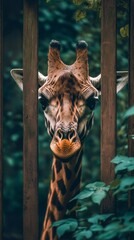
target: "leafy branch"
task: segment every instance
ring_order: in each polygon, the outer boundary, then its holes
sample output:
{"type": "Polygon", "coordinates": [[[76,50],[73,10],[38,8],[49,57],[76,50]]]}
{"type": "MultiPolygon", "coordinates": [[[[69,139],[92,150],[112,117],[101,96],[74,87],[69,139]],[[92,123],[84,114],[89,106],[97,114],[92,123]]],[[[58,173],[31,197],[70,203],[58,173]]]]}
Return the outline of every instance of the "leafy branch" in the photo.
{"type": "MultiPolygon", "coordinates": [[[[52,225],[57,228],[57,234],[59,239],[63,239],[67,233],[71,234],[71,239],[81,240],[86,239],[102,240],[107,239],[128,239],[129,233],[134,231],[134,209],[132,208],[130,213],[127,209],[125,213],[123,208],[122,210],[122,202],[126,201],[126,206],[128,201],[128,194],[126,198],[123,197],[123,195],[134,189],[134,176],[130,176],[130,172],[134,170],[134,157],[121,156],[117,155],[110,163],[115,164],[115,175],[116,177],[111,184],[107,186],[104,182],[96,182],[87,184],[71,201],[77,200],[78,204],[78,208],[76,210],[76,215],[77,219],[73,218],[69,218],[58,221],[52,225]],[[109,190],[113,192],[114,195],[119,196],[117,199],[118,205],[120,204],[121,208],[121,211],[114,213],[108,213],[104,214],[94,213],[89,217],[89,215],[92,211],[93,204],[100,205],[105,197],[109,194],[109,190]]],[[[130,107],[126,112],[124,116],[124,119],[134,115],[134,107],[130,107]]],[[[68,210],[67,216],[69,212],[68,210]]]]}

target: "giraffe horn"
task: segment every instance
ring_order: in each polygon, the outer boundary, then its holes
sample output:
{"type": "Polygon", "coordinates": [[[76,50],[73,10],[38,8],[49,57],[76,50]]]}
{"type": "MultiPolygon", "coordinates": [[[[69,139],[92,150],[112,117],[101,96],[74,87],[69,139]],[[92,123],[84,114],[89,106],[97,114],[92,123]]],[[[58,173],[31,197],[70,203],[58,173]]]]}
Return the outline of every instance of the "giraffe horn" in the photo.
{"type": "Polygon", "coordinates": [[[73,74],[84,83],[85,82],[87,81],[89,73],[88,64],[88,44],[84,41],[82,40],[78,42],[76,48],[76,60],[74,64],[73,65],[73,74]]]}
{"type": "Polygon", "coordinates": [[[49,47],[48,60],[48,77],[51,78],[52,78],[52,77],[55,72],[55,71],[59,70],[63,70],[64,68],[64,64],[61,59],[60,56],[60,43],[58,41],[54,40],[53,39],[50,43],[49,47]]]}

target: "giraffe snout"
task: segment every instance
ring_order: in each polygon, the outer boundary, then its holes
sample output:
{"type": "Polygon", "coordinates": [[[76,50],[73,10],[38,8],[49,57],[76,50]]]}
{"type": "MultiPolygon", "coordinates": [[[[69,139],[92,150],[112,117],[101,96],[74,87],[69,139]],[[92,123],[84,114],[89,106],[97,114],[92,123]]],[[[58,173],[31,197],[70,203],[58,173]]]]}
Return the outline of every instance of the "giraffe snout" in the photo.
{"type": "Polygon", "coordinates": [[[76,153],[81,147],[81,143],[78,135],[76,130],[73,128],[66,129],[60,128],[58,128],[55,132],[54,136],[50,145],[50,147],[54,154],[61,159],[68,159],[76,153]]]}
{"type": "Polygon", "coordinates": [[[55,137],[59,139],[57,140],[61,140],[66,139],[70,141],[71,142],[75,141],[75,139],[77,135],[76,130],[74,129],[70,129],[67,131],[60,129],[58,129],[55,134],[55,137]]]}

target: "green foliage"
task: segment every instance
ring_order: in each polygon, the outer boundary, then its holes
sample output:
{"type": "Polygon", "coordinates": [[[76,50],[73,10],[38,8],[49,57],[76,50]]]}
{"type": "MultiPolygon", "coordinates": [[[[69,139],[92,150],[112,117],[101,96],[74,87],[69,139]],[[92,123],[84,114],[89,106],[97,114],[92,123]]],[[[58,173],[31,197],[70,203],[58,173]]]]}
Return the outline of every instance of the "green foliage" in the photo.
{"type": "Polygon", "coordinates": [[[77,240],[90,239],[92,236],[92,231],[88,230],[84,230],[86,229],[82,230],[78,230],[74,235],[74,238],[77,240]]]}
{"type": "Polygon", "coordinates": [[[77,10],[75,14],[75,17],[76,21],[79,21],[85,18],[86,16],[86,11],[82,10],[77,10]]]}
{"type": "MultiPolygon", "coordinates": [[[[128,198],[128,192],[134,189],[134,176],[130,176],[130,172],[134,170],[134,157],[130,157],[118,155],[114,159],[110,162],[115,165],[115,173],[116,178],[111,182],[110,186],[108,186],[103,182],[95,181],[97,182],[87,184],[71,201],[77,200],[78,205],[78,209],[76,211],[75,227],[70,230],[68,229],[71,224],[69,218],[69,227],[68,225],[67,220],[60,221],[60,228],[56,221],[53,226],[57,226],[57,233],[60,239],[61,234],[63,237],[67,232],[71,233],[71,239],[81,240],[84,239],[102,240],[107,239],[124,239],[124,240],[128,239],[129,234],[134,231],[134,212],[133,205],[130,213],[126,208],[124,212],[124,202],[127,206],[128,198]],[[100,205],[105,197],[109,195],[109,191],[114,193],[112,194],[117,196],[116,204],[119,206],[120,205],[119,209],[112,213],[99,214],[97,208],[95,213],[92,213],[92,209],[95,209],[93,205],[100,205]]],[[[128,117],[133,115],[133,108],[131,108],[126,111],[125,116],[128,117]]],[[[74,220],[71,219],[72,225],[73,225],[74,220]]]]}
{"type": "Polygon", "coordinates": [[[92,201],[97,204],[100,204],[102,200],[106,197],[106,193],[109,189],[109,186],[106,186],[106,184],[102,182],[94,182],[96,183],[91,183],[85,186],[85,188],[70,201],[72,201],[77,199],[78,201],[82,200],[86,200],[87,198],[91,197],[92,201]]]}
{"type": "Polygon", "coordinates": [[[65,234],[69,232],[73,232],[77,229],[78,225],[77,220],[72,218],[67,218],[69,219],[61,220],[60,220],[54,223],[53,226],[54,227],[58,227],[57,230],[57,234],[59,238],[63,236],[65,234]]]}
{"type": "Polygon", "coordinates": [[[129,117],[134,115],[134,106],[133,106],[129,108],[124,115],[124,119],[128,118],[129,117]]]}
{"type": "Polygon", "coordinates": [[[121,156],[117,156],[110,162],[117,164],[115,168],[115,172],[116,174],[121,171],[128,170],[126,171],[130,171],[134,170],[134,157],[121,156]]]}
{"type": "Polygon", "coordinates": [[[76,5],[80,5],[85,1],[83,0],[72,0],[72,2],[76,5]]]}
{"type": "MultiPolygon", "coordinates": [[[[4,144],[3,148],[4,152],[4,204],[3,208],[4,214],[4,240],[13,240],[22,239],[23,205],[23,143],[22,100],[23,96],[10,75],[11,68],[22,68],[22,41],[23,21],[22,17],[23,7],[23,1],[14,0],[14,4],[10,1],[4,0],[4,35],[5,39],[4,44],[4,119],[4,144]]],[[[97,76],[100,72],[100,61],[101,57],[100,48],[100,41],[101,31],[100,27],[99,6],[93,6],[94,1],[83,1],[79,6],[70,1],[39,0],[39,71],[46,75],[47,73],[47,56],[49,43],[52,39],[56,39],[60,41],[62,46],[61,56],[65,63],[70,64],[74,62],[75,58],[75,43],[82,39],[88,42],[89,49],[89,67],[91,76],[97,76]],[[87,16],[81,20],[76,22],[74,16],[77,10],[85,10],[87,16]]],[[[50,150],[50,138],[47,133],[44,122],[44,117],[41,109],[39,105],[39,171],[39,229],[41,233],[43,219],[47,202],[47,197],[51,172],[52,156],[50,150]]],[[[99,159],[100,153],[100,105],[94,111],[95,117],[94,127],[87,137],[84,145],[83,158],[83,168],[82,185],[88,185],[88,182],[94,182],[98,181],[100,172],[100,163],[99,159]]],[[[79,218],[79,225],[74,234],[77,232],[77,239],[92,235],[93,240],[97,231],[103,227],[99,224],[95,225],[83,220],[87,215],[87,219],[96,212],[99,207],[99,203],[94,203],[91,195],[88,198],[84,198],[79,201],[82,206],[78,206],[76,214],[79,218]],[[90,229],[85,227],[91,224],[90,229]]],[[[117,1],[118,12],[117,13],[118,17],[117,22],[117,70],[126,70],[128,67],[128,49],[127,38],[121,38],[120,33],[120,28],[128,23],[128,10],[124,7],[125,1],[117,1]]],[[[120,127],[123,117],[122,113],[127,107],[127,87],[117,96],[118,117],[117,120],[118,130],[118,134],[117,150],[120,155],[126,154],[127,150],[127,133],[125,121],[120,129],[120,127]]],[[[126,200],[126,192],[122,192],[115,195],[126,200]]],[[[85,187],[81,188],[86,191],[85,195],[92,191],[85,187]]],[[[116,184],[122,180],[118,177],[116,184]]],[[[94,188],[93,193],[96,193],[94,188]]],[[[99,202],[102,200],[99,197],[99,202]]]]}
{"type": "MultiPolygon", "coordinates": [[[[89,10],[93,10],[97,12],[100,17],[101,15],[101,5],[102,1],[100,0],[72,0],[73,4],[75,4],[76,5],[78,9],[76,11],[74,17],[76,21],[80,21],[87,17],[88,15],[89,10]]],[[[117,2],[117,11],[119,15],[123,14],[124,16],[124,11],[128,12],[128,1],[122,0],[117,2]]],[[[120,28],[120,33],[121,37],[125,38],[129,36],[129,26],[128,24],[124,24],[126,25],[120,28]]]]}
{"type": "Polygon", "coordinates": [[[75,13],[74,17],[76,21],[79,21],[85,18],[86,17],[87,17],[89,10],[94,10],[98,12],[100,12],[101,6],[101,0],[72,0],[73,4],[75,4],[78,8],[75,13]]]}
{"type": "Polygon", "coordinates": [[[128,37],[129,35],[129,25],[128,24],[124,26],[125,27],[120,28],[120,33],[122,37],[128,37]]]}
{"type": "Polygon", "coordinates": [[[101,6],[101,0],[72,0],[72,1],[74,4],[80,6],[78,5],[82,5],[83,8],[88,9],[99,10],[101,6]]]}

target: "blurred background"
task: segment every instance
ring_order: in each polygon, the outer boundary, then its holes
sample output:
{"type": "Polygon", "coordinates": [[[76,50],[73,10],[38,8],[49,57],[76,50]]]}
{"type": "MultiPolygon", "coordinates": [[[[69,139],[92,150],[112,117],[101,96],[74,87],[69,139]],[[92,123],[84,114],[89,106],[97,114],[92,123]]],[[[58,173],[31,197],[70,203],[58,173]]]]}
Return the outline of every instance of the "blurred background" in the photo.
{"type": "MultiPolygon", "coordinates": [[[[22,239],[22,217],[23,198],[23,173],[22,169],[23,161],[23,155],[22,151],[23,145],[23,130],[22,113],[23,109],[22,104],[23,96],[14,81],[10,75],[11,68],[21,68],[23,64],[22,59],[23,23],[23,0],[14,0],[10,1],[6,0],[4,2],[4,240],[16,240],[22,239]]],[[[88,42],[89,56],[89,67],[91,76],[95,76],[100,73],[101,49],[101,12],[99,7],[87,5],[91,1],[83,1],[84,4],[78,4],[82,1],[65,0],[67,1],[39,0],[39,64],[39,71],[46,75],[47,73],[47,56],[49,43],[53,39],[60,41],[62,45],[61,57],[66,64],[72,64],[75,59],[75,45],[78,40],[84,40],[88,42]]],[[[41,107],[39,106],[39,113],[38,117],[39,121],[39,206],[39,227],[41,232],[41,229],[45,210],[51,172],[52,156],[49,147],[50,139],[44,125],[44,119],[41,107]]],[[[95,181],[100,179],[100,104],[98,104],[95,113],[95,120],[93,128],[86,140],[84,148],[83,163],[83,171],[82,184],[95,181]]],[[[126,33],[122,35],[120,29],[128,24],[128,7],[126,1],[118,1],[117,8],[117,70],[128,70],[128,38],[126,33]]],[[[127,86],[117,97],[117,153],[122,155],[127,153],[127,134],[126,127],[122,122],[122,117],[127,107],[128,102],[127,97],[127,86]]]]}

